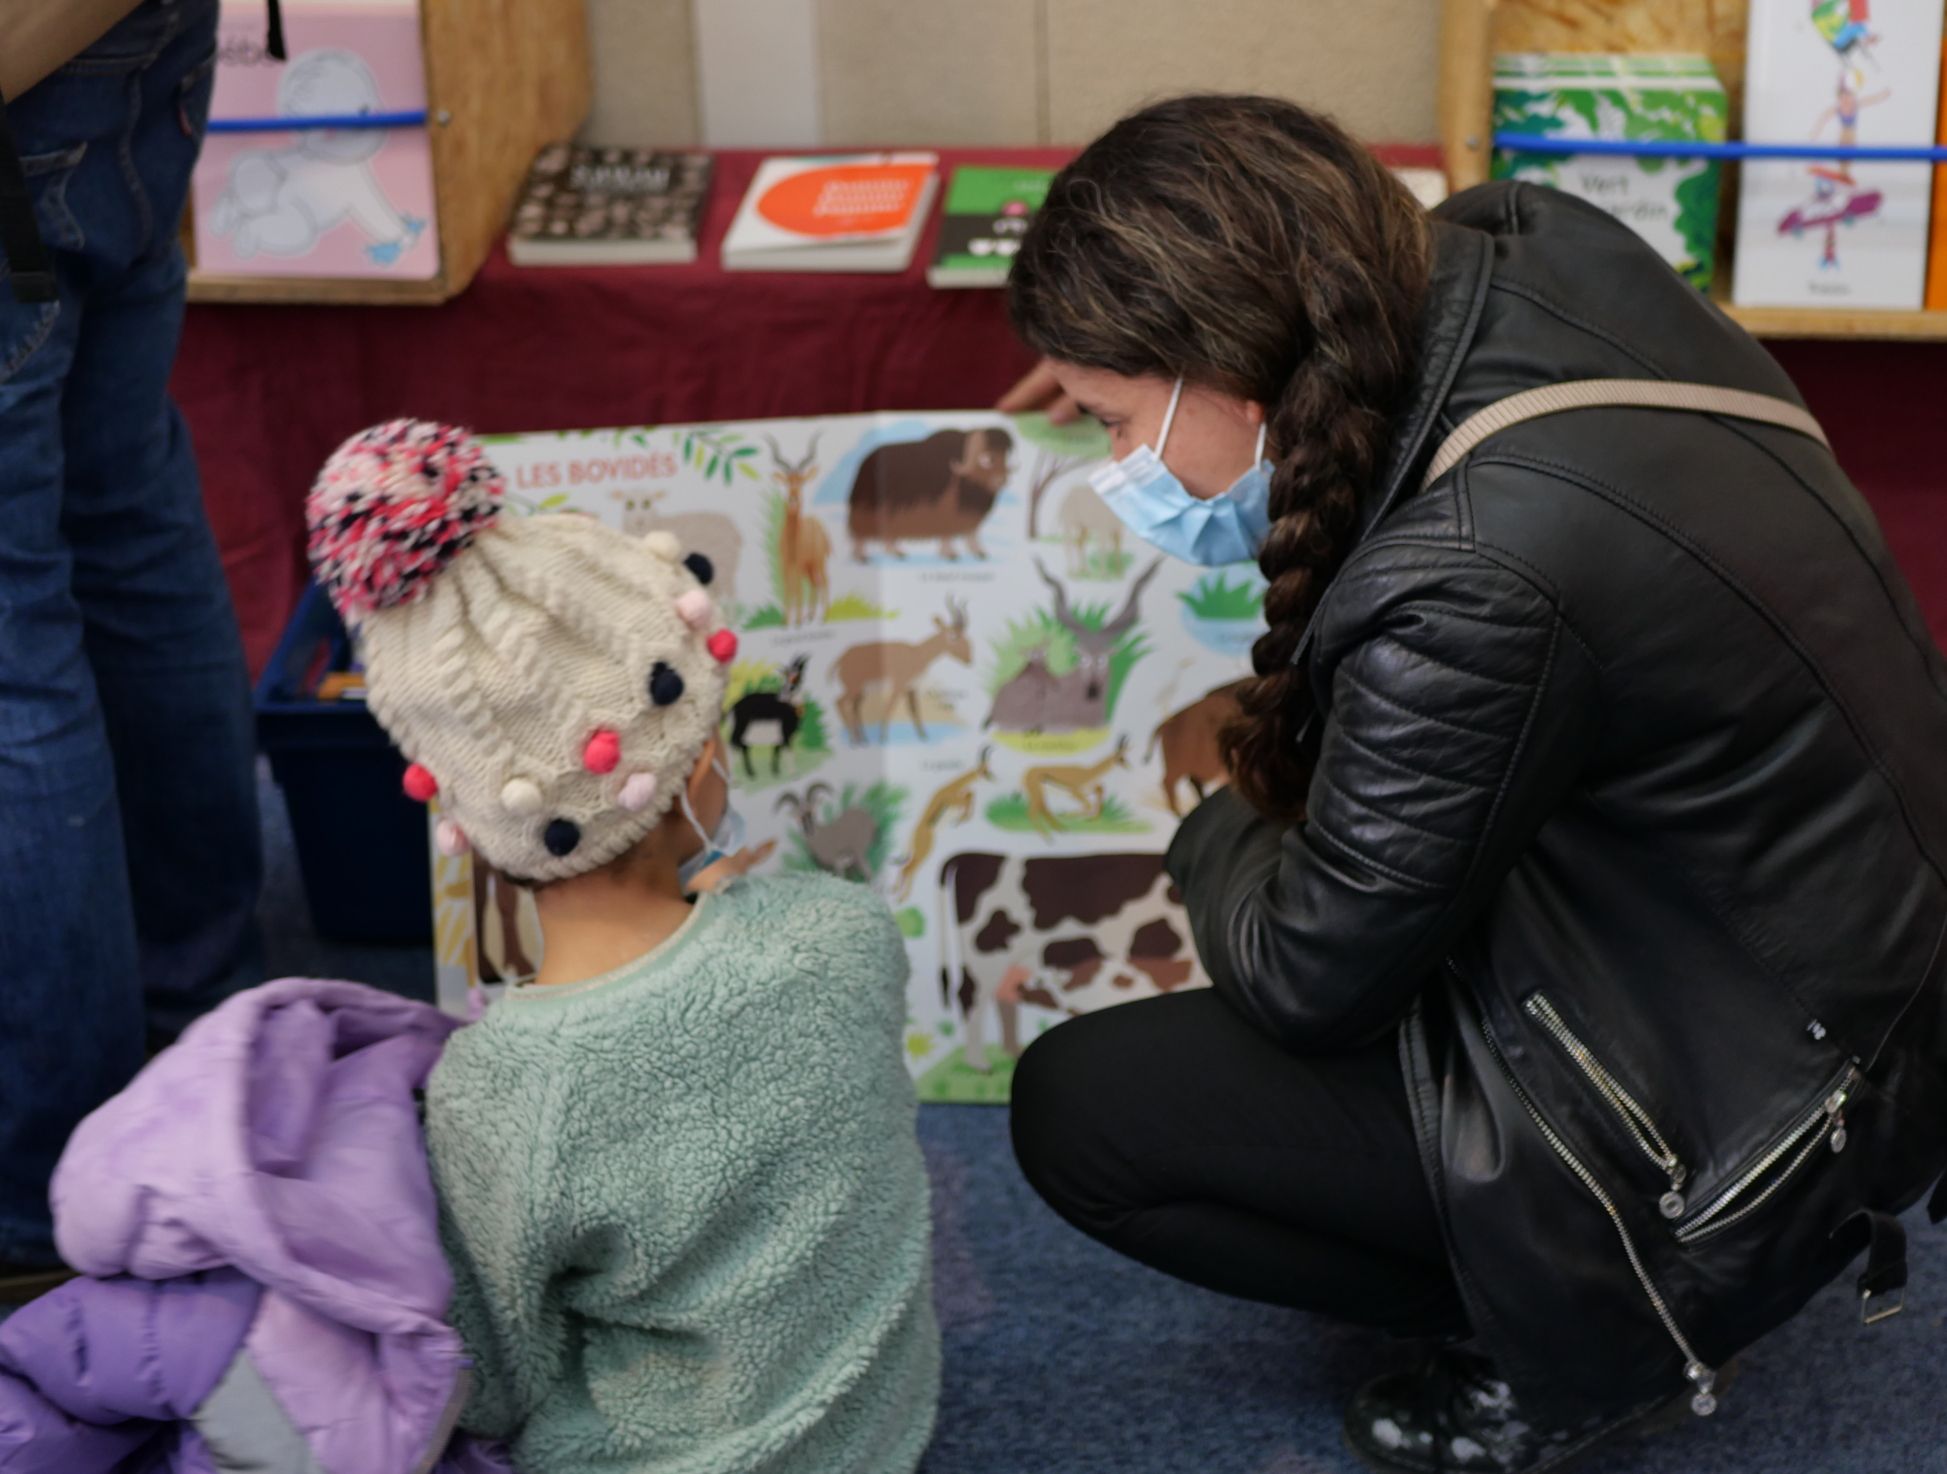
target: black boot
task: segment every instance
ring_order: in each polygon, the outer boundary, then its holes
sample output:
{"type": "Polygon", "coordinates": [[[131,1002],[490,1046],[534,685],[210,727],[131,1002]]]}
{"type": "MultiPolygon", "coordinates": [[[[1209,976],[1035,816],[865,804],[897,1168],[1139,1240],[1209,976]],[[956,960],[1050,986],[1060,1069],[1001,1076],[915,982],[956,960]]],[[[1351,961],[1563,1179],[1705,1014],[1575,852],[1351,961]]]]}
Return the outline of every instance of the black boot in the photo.
{"type": "Polygon", "coordinates": [[[1484,1356],[1445,1345],[1430,1352],[1420,1368],[1379,1378],[1355,1395],[1345,1417],[1345,1435],[1352,1449],[1376,1468],[1408,1474],[1535,1474],[1558,1467],[1609,1433],[1637,1419],[1647,1408],[1620,1415],[1604,1414],[1572,1428],[1543,1426],[1523,1411],[1513,1391],[1484,1356]]]}

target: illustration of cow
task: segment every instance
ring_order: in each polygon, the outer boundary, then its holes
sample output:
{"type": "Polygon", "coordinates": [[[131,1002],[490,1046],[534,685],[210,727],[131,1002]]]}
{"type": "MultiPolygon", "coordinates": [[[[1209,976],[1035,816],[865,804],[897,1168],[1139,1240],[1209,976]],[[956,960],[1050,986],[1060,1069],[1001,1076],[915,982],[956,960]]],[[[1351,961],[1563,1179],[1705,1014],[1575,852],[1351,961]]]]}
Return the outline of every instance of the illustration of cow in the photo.
{"type": "Polygon", "coordinates": [[[956,542],[964,540],[974,558],[987,558],[977,535],[1008,480],[1013,437],[1003,429],[946,430],[917,442],[883,445],[871,451],[860,465],[849,496],[849,529],[855,560],[865,563],[869,544],[880,543],[893,557],[904,557],[899,545],[904,540],[939,540],[942,557],[957,560],[956,542]]]}
{"type": "Polygon", "coordinates": [[[1209,983],[1195,955],[1179,897],[1157,853],[1029,857],[967,851],[947,860],[941,875],[942,910],[953,909],[941,922],[943,999],[962,1016],[964,1064],[987,1073],[986,1016],[990,1009],[998,1014],[1002,1047],[1013,1057],[1020,1054],[1018,1014],[1022,1001],[1077,1015],[1122,1002],[1209,983]]]}

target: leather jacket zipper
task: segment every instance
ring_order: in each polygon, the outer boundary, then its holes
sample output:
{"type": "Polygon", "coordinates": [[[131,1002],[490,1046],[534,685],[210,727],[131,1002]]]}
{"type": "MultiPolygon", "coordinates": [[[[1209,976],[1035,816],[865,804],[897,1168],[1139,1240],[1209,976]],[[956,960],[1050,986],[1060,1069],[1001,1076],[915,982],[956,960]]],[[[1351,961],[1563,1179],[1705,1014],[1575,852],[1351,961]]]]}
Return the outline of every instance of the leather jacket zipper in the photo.
{"type": "MultiPolygon", "coordinates": [[[[1685,1375],[1696,1389],[1690,1400],[1691,1410],[1699,1416],[1710,1416],[1719,1406],[1713,1390],[1717,1372],[1702,1361],[1684,1334],[1666,1300],[1649,1273],[1624,1220],[1613,1199],[1562,1138],[1550,1126],[1516,1078],[1484,1013],[1478,1015],[1483,1037],[1506,1084],[1525,1109],[1546,1142],[1595,1199],[1614,1226],[1635,1277],[1666,1332],[1685,1359],[1685,1375]]],[[[1464,982],[1459,970],[1449,962],[1449,970],[1464,982]]]]}
{"type": "Polygon", "coordinates": [[[1534,993],[1524,1003],[1524,1012],[1537,1021],[1577,1066],[1641,1150],[1667,1177],[1669,1187],[1659,1200],[1659,1210],[1666,1219],[1674,1220],[1682,1217],[1687,1205],[1682,1191],[1689,1172],[1647,1113],[1584,1043],[1570,1029],[1550,1001],[1542,993],[1534,993]]]}
{"type": "Polygon", "coordinates": [[[1849,1062],[1815,1107],[1806,1114],[1754,1164],[1675,1231],[1678,1241],[1685,1244],[1695,1243],[1728,1228],[1755,1211],[1791,1181],[1824,1145],[1833,1153],[1843,1152],[1848,1140],[1843,1108],[1861,1076],[1856,1064],[1849,1062]]]}

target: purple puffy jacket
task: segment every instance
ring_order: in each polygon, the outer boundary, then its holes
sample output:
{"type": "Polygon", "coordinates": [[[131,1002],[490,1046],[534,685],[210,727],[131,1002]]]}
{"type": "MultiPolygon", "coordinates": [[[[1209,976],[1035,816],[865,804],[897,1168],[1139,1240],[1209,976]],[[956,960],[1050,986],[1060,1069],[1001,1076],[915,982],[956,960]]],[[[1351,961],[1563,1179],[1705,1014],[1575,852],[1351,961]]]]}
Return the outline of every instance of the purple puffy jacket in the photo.
{"type": "Polygon", "coordinates": [[[438,1011],[353,983],[288,979],[237,995],[191,1028],[123,1092],[84,1121],[68,1145],[53,1182],[57,1245],[83,1275],[0,1322],[0,1470],[7,1474],[213,1474],[245,1470],[321,1474],[508,1474],[504,1454],[451,1434],[469,1382],[460,1339],[443,1319],[451,1291],[415,1100],[454,1025],[438,1011]]]}

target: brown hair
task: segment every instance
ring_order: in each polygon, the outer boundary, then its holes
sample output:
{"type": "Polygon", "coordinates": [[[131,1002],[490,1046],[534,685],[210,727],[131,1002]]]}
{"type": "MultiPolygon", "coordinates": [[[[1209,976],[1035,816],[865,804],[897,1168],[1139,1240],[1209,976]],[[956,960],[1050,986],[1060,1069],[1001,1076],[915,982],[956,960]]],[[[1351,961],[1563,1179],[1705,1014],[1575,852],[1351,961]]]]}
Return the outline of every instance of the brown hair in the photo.
{"type": "Polygon", "coordinates": [[[1257,676],[1239,692],[1244,716],[1225,736],[1225,756],[1241,794],[1263,813],[1290,818],[1301,814],[1311,774],[1295,738],[1311,703],[1292,658],[1302,631],[1347,552],[1363,497],[1387,453],[1391,420],[1416,374],[1418,325],[1430,270],[1430,229],[1415,199],[1371,153],[1328,119],[1278,98],[1210,95],[1182,97],[1145,108],[1120,121],[1059,173],[1009,273],[1009,306],[1016,329],[1031,348],[1053,359],[1128,376],[1174,377],[1266,405],[1274,472],[1270,501],[1273,525],[1261,555],[1269,630],[1253,650],[1257,676]]]}

